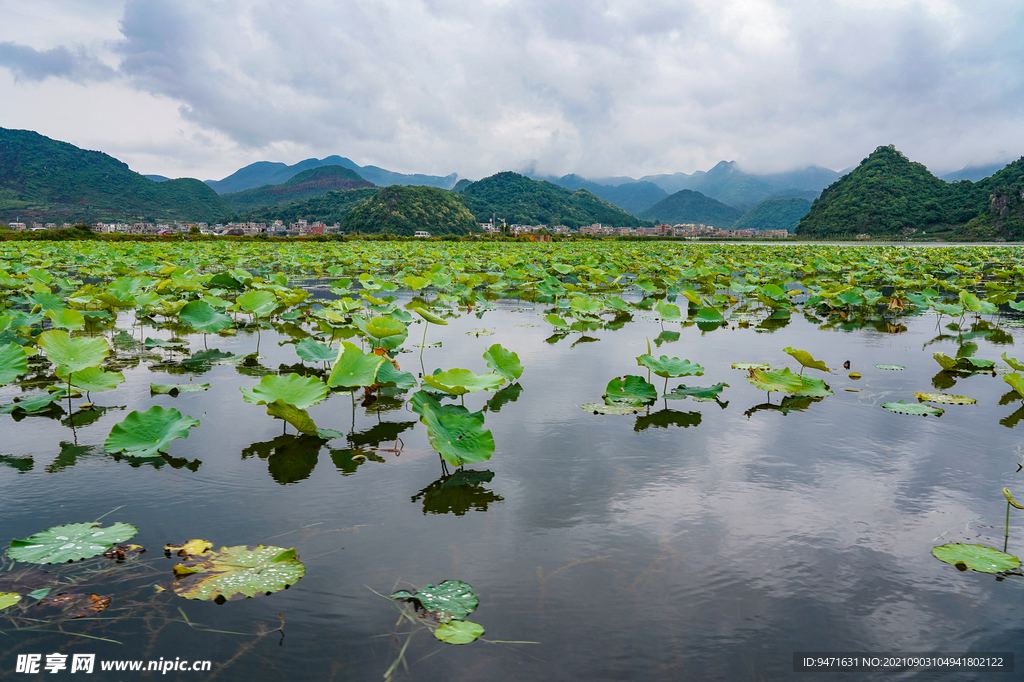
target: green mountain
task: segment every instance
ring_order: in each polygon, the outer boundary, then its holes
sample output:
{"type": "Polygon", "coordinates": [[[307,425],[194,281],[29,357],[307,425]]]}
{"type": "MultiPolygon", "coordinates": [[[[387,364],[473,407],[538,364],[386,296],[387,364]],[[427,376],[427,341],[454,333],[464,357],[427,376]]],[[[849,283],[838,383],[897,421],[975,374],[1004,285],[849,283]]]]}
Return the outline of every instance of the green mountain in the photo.
{"type": "Polygon", "coordinates": [[[452,187],[458,179],[455,173],[445,176],[436,176],[420,174],[402,174],[374,166],[360,166],[346,157],[332,155],[322,159],[310,158],[290,166],[284,163],[262,161],[248,165],[219,181],[211,180],[204,181],[219,194],[233,193],[268,185],[282,184],[303,171],[318,167],[335,165],[350,169],[358,173],[360,177],[378,186],[402,185],[433,186],[447,189],[452,187]]]}
{"type": "Polygon", "coordinates": [[[984,202],[978,215],[956,232],[956,236],[983,239],[1001,238],[1015,241],[1024,240],[1024,157],[1009,164],[1001,170],[977,183],[978,187],[983,190],[988,200],[986,205],[984,202]]]}
{"type": "Polygon", "coordinates": [[[372,187],[367,188],[333,191],[329,191],[319,196],[293,202],[281,207],[268,207],[251,211],[243,215],[243,219],[248,222],[262,222],[271,223],[279,219],[286,224],[302,219],[312,222],[319,221],[329,225],[341,222],[351,210],[373,197],[381,189],[372,187]]]}
{"type": "Polygon", "coordinates": [[[802,198],[771,199],[762,202],[742,216],[732,225],[732,229],[777,230],[786,230],[793,232],[800,220],[810,209],[812,202],[802,198]]]}
{"type": "Polygon", "coordinates": [[[698,192],[684,189],[674,193],[640,214],[641,218],[659,223],[678,224],[703,224],[723,229],[729,228],[744,214],[740,210],[710,198],[698,192]]]}
{"type": "Polygon", "coordinates": [[[494,216],[499,220],[503,219],[509,224],[530,224],[563,225],[575,227],[597,223],[615,226],[640,226],[646,224],[619,208],[583,189],[573,191],[546,181],[536,181],[513,172],[506,171],[483,179],[463,188],[461,195],[467,206],[478,222],[487,222],[494,216]]]}
{"type": "Polygon", "coordinates": [[[283,206],[289,203],[322,195],[330,191],[373,188],[374,184],[365,180],[354,171],[337,165],[317,167],[302,171],[283,183],[275,185],[268,185],[233,193],[222,194],[221,197],[233,211],[244,212],[266,207],[283,206]]]}
{"type": "Polygon", "coordinates": [[[801,197],[807,192],[812,192],[815,198],[825,186],[836,180],[841,174],[829,169],[813,166],[788,172],[758,175],[743,172],[735,161],[721,161],[707,172],[699,171],[692,174],[679,173],[647,176],[642,177],[641,181],[650,181],[670,193],[685,189],[696,191],[728,205],[747,210],[767,199],[776,198],[801,197]]]}
{"type": "Polygon", "coordinates": [[[584,189],[635,216],[669,195],[666,191],[652,183],[648,182],[628,182],[615,186],[603,185],[588,180],[578,175],[572,174],[560,178],[554,183],[571,190],[584,189]]]}
{"type": "Polygon", "coordinates": [[[796,229],[797,234],[818,237],[847,237],[862,233],[877,236],[893,236],[916,230],[942,230],[965,223],[979,214],[984,207],[989,191],[984,182],[975,184],[968,181],[947,183],[931,174],[922,164],[912,162],[891,145],[879,147],[852,171],[825,189],[796,229]]]}
{"type": "Polygon", "coordinates": [[[476,220],[457,194],[442,189],[430,187],[413,187],[394,185],[380,190],[371,198],[349,212],[341,222],[341,229],[347,233],[357,232],[371,234],[388,233],[413,237],[415,231],[428,231],[433,236],[452,234],[463,235],[478,227],[476,220]]]}
{"type": "Polygon", "coordinates": [[[23,221],[62,222],[95,221],[154,222],[168,220],[215,222],[229,212],[222,199],[201,181],[187,178],[157,182],[130,170],[127,165],[101,152],[83,150],[70,144],[53,140],[32,131],[0,128],[0,220],[13,221],[17,216],[23,221]]]}

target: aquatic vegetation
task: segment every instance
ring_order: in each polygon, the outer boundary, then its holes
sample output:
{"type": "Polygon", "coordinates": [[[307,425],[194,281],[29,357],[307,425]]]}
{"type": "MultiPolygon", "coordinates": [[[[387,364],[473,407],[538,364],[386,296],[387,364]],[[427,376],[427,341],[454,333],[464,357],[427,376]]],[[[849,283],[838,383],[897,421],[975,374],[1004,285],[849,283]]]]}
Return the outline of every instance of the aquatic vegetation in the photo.
{"type": "Polygon", "coordinates": [[[113,427],[104,444],[104,449],[110,453],[122,453],[130,457],[156,457],[165,452],[172,441],[179,438],[188,438],[189,429],[200,426],[200,421],[187,415],[183,416],[178,410],[155,405],[143,412],[137,411],[130,412],[124,420],[113,427]]]}
{"type": "Polygon", "coordinates": [[[223,547],[219,550],[212,550],[212,544],[201,540],[192,540],[182,545],[166,545],[165,552],[175,551],[182,559],[173,568],[175,580],[171,585],[171,591],[184,598],[219,602],[271,594],[295,584],[305,573],[305,567],[299,560],[295,549],[264,545],[223,547]]]}
{"type": "Polygon", "coordinates": [[[7,556],[16,561],[39,564],[48,564],[68,562],[97,556],[109,550],[112,546],[132,538],[138,532],[135,527],[125,523],[116,523],[107,527],[100,527],[98,523],[79,523],[53,527],[39,532],[25,539],[13,539],[7,551],[7,556]]]}

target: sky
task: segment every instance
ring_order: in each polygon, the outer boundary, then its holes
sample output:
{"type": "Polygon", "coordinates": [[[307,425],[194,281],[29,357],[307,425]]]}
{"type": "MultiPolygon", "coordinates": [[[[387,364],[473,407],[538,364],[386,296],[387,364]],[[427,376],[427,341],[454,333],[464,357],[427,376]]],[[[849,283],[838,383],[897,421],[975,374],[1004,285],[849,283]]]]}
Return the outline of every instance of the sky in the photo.
{"type": "Polygon", "coordinates": [[[939,175],[968,166],[1012,161],[1024,155],[1024,4],[1017,0],[456,0],[264,1],[202,0],[0,0],[0,127],[34,130],[49,137],[110,154],[142,173],[217,180],[254,161],[292,162],[335,154],[394,171],[479,178],[508,169],[599,178],[707,170],[722,160],[733,160],[750,173],[776,172],[814,165],[840,170],[854,166],[879,145],[892,144],[939,175]]]}

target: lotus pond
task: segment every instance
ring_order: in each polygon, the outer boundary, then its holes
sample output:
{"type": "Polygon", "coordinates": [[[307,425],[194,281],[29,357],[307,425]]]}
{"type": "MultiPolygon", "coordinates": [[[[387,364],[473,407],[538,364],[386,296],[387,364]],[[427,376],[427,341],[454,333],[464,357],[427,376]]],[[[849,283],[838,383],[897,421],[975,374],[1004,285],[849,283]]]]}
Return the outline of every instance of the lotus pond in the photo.
{"type": "MultiPolygon", "coordinates": [[[[792,679],[794,652],[1023,652],[1024,452],[1024,378],[1023,251],[1010,247],[880,247],[641,244],[503,244],[362,242],[285,244],[0,244],[0,678],[15,678],[19,656],[53,654],[95,654],[97,674],[102,661],[211,661],[210,671],[168,671],[165,679],[353,680],[792,679]]],[[[979,679],[979,672],[907,670],[898,679],[979,679]]],[[[828,673],[828,679],[892,679],[893,673],[828,673]]],[[[984,679],[1016,679],[1014,673],[984,673],[984,679]]]]}

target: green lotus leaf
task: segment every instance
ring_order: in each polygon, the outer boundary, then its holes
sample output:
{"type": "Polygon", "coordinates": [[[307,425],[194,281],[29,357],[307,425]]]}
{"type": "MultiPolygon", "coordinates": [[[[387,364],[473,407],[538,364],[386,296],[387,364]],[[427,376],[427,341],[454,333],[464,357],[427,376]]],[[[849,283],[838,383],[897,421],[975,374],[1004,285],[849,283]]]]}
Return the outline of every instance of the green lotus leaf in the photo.
{"type": "Polygon", "coordinates": [[[327,386],[334,387],[343,386],[347,387],[370,386],[374,384],[378,373],[383,364],[390,364],[384,357],[373,353],[364,353],[357,345],[347,342],[342,342],[330,375],[327,381],[327,386]]]}
{"type": "Polygon", "coordinates": [[[403,323],[395,319],[384,317],[374,318],[365,322],[362,328],[369,336],[375,339],[383,339],[389,337],[407,333],[407,326],[403,323]]]}
{"type": "Polygon", "coordinates": [[[424,390],[419,390],[410,397],[409,402],[411,409],[422,417],[428,407],[436,413],[443,414],[452,414],[470,417],[476,420],[482,425],[485,421],[485,417],[483,411],[472,413],[464,406],[451,404],[449,405],[443,405],[424,390]]]}
{"type": "Polygon", "coordinates": [[[433,324],[447,326],[448,322],[434,314],[421,307],[413,308],[415,313],[428,322],[433,324]]]}
{"type": "Polygon", "coordinates": [[[730,367],[734,369],[747,370],[755,369],[760,370],[770,370],[770,365],[765,363],[733,363],[730,367]]]}
{"type": "Polygon", "coordinates": [[[432,447],[448,462],[456,466],[489,460],[496,448],[491,432],[483,427],[482,423],[472,416],[436,410],[430,404],[423,405],[422,421],[427,425],[428,439],[432,447]]]}
{"type": "Polygon", "coordinates": [[[58,330],[52,330],[41,333],[38,339],[38,345],[46,354],[48,359],[56,365],[60,366],[73,373],[86,368],[100,365],[109,353],[109,347],[106,340],[100,337],[94,338],[82,337],[72,338],[67,332],[58,330]]]}
{"type": "Polygon", "coordinates": [[[439,640],[446,643],[458,645],[471,643],[484,634],[485,630],[482,626],[474,622],[458,620],[453,620],[449,622],[439,625],[434,631],[434,636],[439,640]]]}
{"type": "Polygon", "coordinates": [[[309,362],[333,362],[338,355],[338,351],[309,337],[303,339],[296,344],[295,349],[298,356],[303,360],[309,362]]]}
{"type": "Polygon", "coordinates": [[[933,357],[944,370],[957,370],[957,360],[948,356],[941,352],[937,351],[933,353],[933,357]]]}
{"type": "Polygon", "coordinates": [[[962,357],[957,360],[958,366],[961,370],[974,371],[980,370],[983,371],[994,369],[995,365],[994,361],[979,358],[969,357],[962,357]]]}
{"type": "Polygon", "coordinates": [[[658,286],[652,281],[648,279],[639,280],[634,283],[638,288],[647,293],[652,293],[658,290],[658,286]]]}
{"type": "Polygon", "coordinates": [[[968,569],[986,573],[998,573],[1020,567],[1021,563],[1018,558],[993,548],[980,545],[972,545],[961,543],[951,543],[945,545],[934,547],[931,553],[937,558],[942,561],[953,565],[962,570],[968,569]]]}
{"type": "Polygon", "coordinates": [[[242,310],[253,314],[259,316],[267,315],[277,308],[277,300],[272,292],[265,290],[250,290],[238,297],[236,302],[242,310]]]}
{"type": "Polygon", "coordinates": [[[404,590],[393,593],[389,598],[396,599],[403,599],[415,603],[425,611],[443,623],[456,619],[465,618],[477,608],[479,601],[470,584],[457,580],[447,580],[436,586],[429,583],[423,588],[413,593],[404,590]]]}
{"type": "Polygon", "coordinates": [[[964,289],[959,292],[960,303],[965,308],[970,311],[983,314],[993,314],[998,311],[998,307],[990,302],[981,299],[977,296],[964,289]]]}
{"type": "Polygon", "coordinates": [[[750,383],[760,390],[771,392],[778,391],[792,394],[802,390],[804,386],[804,380],[800,375],[792,373],[787,367],[780,370],[765,370],[752,368],[747,378],[750,383]]]}
{"type": "Polygon", "coordinates": [[[188,437],[189,429],[199,426],[200,421],[189,416],[184,416],[176,409],[153,406],[144,412],[131,411],[122,422],[115,424],[104,444],[104,449],[110,453],[122,452],[129,457],[156,457],[169,446],[174,439],[188,437]]]}
{"type": "Polygon", "coordinates": [[[591,403],[587,403],[580,406],[583,410],[597,414],[615,414],[619,415],[630,414],[636,414],[640,406],[636,406],[627,404],[615,404],[615,405],[591,403]]]}
{"type": "Polygon", "coordinates": [[[483,357],[486,361],[488,367],[504,377],[510,382],[514,381],[520,378],[524,370],[517,354],[504,348],[499,344],[494,344],[484,352],[483,357]]]}
{"type": "Polygon", "coordinates": [[[693,319],[698,322],[717,323],[725,322],[724,316],[716,308],[710,307],[702,307],[696,314],[693,319]]]}
{"type": "Polygon", "coordinates": [[[569,329],[569,324],[559,316],[553,314],[545,315],[545,320],[554,326],[560,329],[569,329]]]}
{"type": "Polygon", "coordinates": [[[195,300],[187,303],[178,314],[178,319],[191,325],[197,332],[206,333],[216,333],[233,325],[233,320],[230,316],[217,310],[204,300],[195,300]]]}
{"type": "Polygon", "coordinates": [[[44,395],[35,395],[20,397],[11,403],[0,405],[0,414],[9,414],[19,410],[30,414],[42,412],[48,410],[55,403],[61,400],[66,395],[62,392],[58,392],[44,395]]]}
{"type": "Polygon", "coordinates": [[[606,387],[606,392],[602,397],[608,405],[644,406],[653,402],[658,396],[657,389],[642,377],[631,375],[613,378],[606,387]]]}
{"type": "Polygon", "coordinates": [[[599,300],[587,297],[573,297],[570,302],[570,308],[574,313],[589,316],[597,316],[603,309],[603,304],[599,300]]]}
{"type": "Polygon", "coordinates": [[[915,403],[906,403],[902,400],[895,402],[890,402],[882,403],[881,407],[892,412],[901,414],[927,416],[928,415],[941,416],[944,411],[942,408],[936,408],[925,404],[915,403]]]}
{"type": "Polygon", "coordinates": [[[875,367],[883,370],[892,371],[901,371],[907,369],[905,366],[893,364],[874,364],[875,367]]]}
{"type": "Polygon", "coordinates": [[[144,347],[148,349],[151,348],[161,348],[180,349],[187,346],[186,342],[178,341],[169,341],[161,339],[156,339],[148,337],[144,340],[144,347]]]}
{"type": "Polygon", "coordinates": [[[19,376],[28,372],[28,365],[27,358],[30,351],[15,343],[0,346],[0,386],[9,383],[19,376]]]}
{"type": "Polygon", "coordinates": [[[401,391],[407,390],[416,386],[416,379],[412,373],[403,371],[396,369],[391,362],[385,361],[380,366],[376,374],[375,383],[379,386],[393,386],[401,391]]]}
{"type": "Polygon", "coordinates": [[[638,366],[642,366],[648,368],[658,376],[665,378],[675,378],[685,376],[703,376],[704,368],[698,364],[692,363],[688,360],[682,360],[676,357],[670,358],[664,355],[657,359],[647,353],[636,358],[638,366]]]}
{"type": "Polygon", "coordinates": [[[0,611],[1,611],[21,601],[22,595],[16,593],[6,592],[0,592],[0,611]]]}
{"type": "Polygon", "coordinates": [[[1024,376],[1016,372],[1014,373],[1010,373],[1003,375],[1003,381],[1011,386],[1021,398],[1024,398],[1024,376]]]}
{"type": "Polygon", "coordinates": [[[102,529],[98,523],[86,523],[70,524],[49,528],[24,539],[13,539],[6,555],[16,561],[39,564],[51,564],[60,563],[93,557],[101,554],[116,544],[122,543],[136,535],[137,529],[131,525],[119,522],[102,529]]]}
{"type": "Polygon", "coordinates": [[[709,387],[688,387],[681,384],[664,395],[665,399],[683,399],[688,397],[699,400],[714,400],[721,393],[724,388],[730,386],[725,383],[720,383],[709,387]]]}
{"type": "Polygon", "coordinates": [[[304,377],[296,373],[291,373],[287,375],[265,375],[258,384],[250,389],[239,387],[246,402],[257,405],[271,403],[277,400],[281,400],[298,408],[303,409],[317,404],[327,397],[329,391],[324,382],[315,377],[304,377]]]}
{"type": "Polygon", "coordinates": [[[570,265],[556,262],[551,264],[552,269],[559,273],[564,275],[572,272],[574,268],[570,265]]]}
{"type": "Polygon", "coordinates": [[[305,575],[305,567],[299,560],[295,549],[260,545],[254,547],[244,546],[223,547],[219,550],[209,550],[196,554],[189,554],[178,564],[174,566],[175,579],[170,588],[175,594],[188,599],[219,601],[272,594],[294,584],[305,575]]]}
{"type": "Polygon", "coordinates": [[[1005,352],[1000,356],[1011,368],[1015,370],[1020,371],[1024,370],[1024,363],[1019,362],[1017,359],[1008,357],[1005,352]]]}
{"type": "Polygon", "coordinates": [[[418,290],[430,284],[431,280],[423,277],[415,276],[405,276],[401,281],[411,290],[418,290]]]}
{"type": "Polygon", "coordinates": [[[52,322],[53,327],[74,330],[81,330],[85,325],[85,316],[77,310],[70,308],[50,309],[46,315],[52,322]]]}
{"type": "Polygon", "coordinates": [[[660,300],[654,307],[654,309],[664,321],[676,321],[681,320],[682,316],[681,309],[677,306],[660,300]]]}
{"type": "Polygon", "coordinates": [[[279,399],[272,402],[267,403],[267,414],[274,417],[282,419],[295,427],[297,431],[306,434],[315,436],[319,436],[319,430],[314,422],[306,411],[279,399]]]}
{"type": "Polygon", "coordinates": [[[798,397],[826,397],[834,394],[825,383],[823,379],[819,379],[806,376],[801,376],[802,382],[801,388],[792,395],[798,397]]]}
{"type": "Polygon", "coordinates": [[[481,374],[476,374],[466,369],[455,368],[450,370],[422,377],[424,382],[437,390],[454,395],[460,395],[482,390],[493,391],[505,383],[505,379],[502,375],[493,373],[481,374]]]}
{"type": "Polygon", "coordinates": [[[925,402],[931,402],[945,404],[964,405],[977,403],[976,399],[963,396],[956,396],[940,393],[914,393],[915,397],[920,401],[925,402]]]}
{"type": "Polygon", "coordinates": [[[124,375],[119,372],[109,372],[97,367],[90,367],[68,374],[62,366],[56,373],[58,378],[81,390],[93,392],[100,392],[113,389],[125,381],[124,375]]]}
{"type": "Polygon", "coordinates": [[[815,369],[826,372],[831,372],[823,361],[815,360],[809,352],[792,348],[791,346],[783,349],[784,352],[790,355],[795,359],[803,366],[808,368],[815,369]]]}
{"type": "Polygon", "coordinates": [[[204,391],[210,388],[210,383],[205,383],[168,384],[161,384],[151,383],[150,388],[151,394],[165,394],[173,397],[185,392],[197,392],[204,391]]]}

